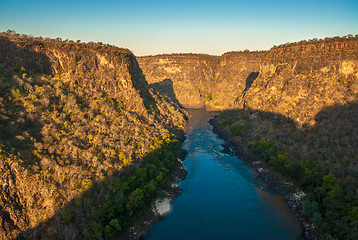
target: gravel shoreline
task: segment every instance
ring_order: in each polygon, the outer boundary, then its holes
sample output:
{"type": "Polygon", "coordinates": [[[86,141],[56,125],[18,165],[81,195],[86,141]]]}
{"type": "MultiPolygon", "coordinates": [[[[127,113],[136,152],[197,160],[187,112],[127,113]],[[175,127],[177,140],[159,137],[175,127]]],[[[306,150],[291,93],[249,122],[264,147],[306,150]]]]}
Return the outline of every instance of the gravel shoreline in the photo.
{"type": "Polygon", "coordinates": [[[302,238],[310,240],[315,240],[319,239],[317,232],[308,219],[303,213],[302,201],[305,194],[292,184],[280,175],[272,170],[267,164],[256,157],[248,153],[243,146],[241,142],[234,138],[230,137],[230,133],[225,130],[221,129],[216,118],[214,117],[208,122],[213,126],[213,130],[218,136],[226,141],[223,151],[229,153],[233,152],[236,156],[242,160],[253,169],[257,179],[263,182],[270,190],[283,196],[284,200],[293,212],[300,223],[302,228],[302,238]]]}

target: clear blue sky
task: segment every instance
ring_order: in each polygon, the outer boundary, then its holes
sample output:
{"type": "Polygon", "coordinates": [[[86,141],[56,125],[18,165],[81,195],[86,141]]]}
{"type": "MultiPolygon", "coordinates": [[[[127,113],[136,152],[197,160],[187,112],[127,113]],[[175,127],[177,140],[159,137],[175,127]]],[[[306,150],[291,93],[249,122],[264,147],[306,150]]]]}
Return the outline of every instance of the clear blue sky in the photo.
{"type": "Polygon", "coordinates": [[[60,1],[50,0],[45,1],[17,0],[0,0],[0,31],[13,30],[19,33],[30,34],[37,36],[97,42],[99,41],[131,49],[137,56],[153,54],[181,52],[206,53],[220,55],[225,52],[248,49],[253,50],[269,49],[274,45],[306,39],[339,36],[350,34],[358,34],[358,0],[329,0],[321,1],[309,0],[292,1],[246,0],[190,0],[165,0],[128,0],[122,1],[64,0],[60,1]]]}

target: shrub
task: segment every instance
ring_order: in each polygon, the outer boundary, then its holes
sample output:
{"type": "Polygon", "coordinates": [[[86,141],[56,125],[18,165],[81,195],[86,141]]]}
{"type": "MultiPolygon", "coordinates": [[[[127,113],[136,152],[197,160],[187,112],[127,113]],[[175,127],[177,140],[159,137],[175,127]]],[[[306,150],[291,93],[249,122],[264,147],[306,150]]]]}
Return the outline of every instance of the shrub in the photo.
{"type": "Polygon", "coordinates": [[[232,123],[232,119],[228,118],[223,120],[222,121],[221,119],[220,124],[225,127],[231,125],[232,123]]]}
{"type": "Polygon", "coordinates": [[[121,227],[118,219],[114,219],[110,221],[109,225],[113,227],[115,229],[119,231],[121,230],[121,227]]]}
{"type": "Polygon", "coordinates": [[[211,101],[213,98],[212,93],[210,93],[206,96],[205,101],[211,101]]]}
{"type": "Polygon", "coordinates": [[[90,224],[90,228],[92,233],[91,236],[95,238],[100,239],[102,238],[103,228],[103,226],[99,223],[95,221],[92,221],[90,224]]]}
{"type": "Polygon", "coordinates": [[[73,215],[71,210],[67,208],[63,208],[65,209],[62,209],[61,214],[62,219],[65,224],[69,224],[72,220],[73,219],[73,215]]]}
{"type": "Polygon", "coordinates": [[[276,157],[278,153],[277,150],[277,148],[274,141],[273,143],[272,141],[270,142],[251,142],[248,144],[248,148],[249,152],[261,158],[267,162],[273,157],[276,157]]]}
{"type": "Polygon", "coordinates": [[[238,124],[234,125],[231,129],[232,134],[234,134],[236,136],[242,136],[244,132],[251,128],[251,126],[250,125],[245,123],[246,124],[238,124]]]}

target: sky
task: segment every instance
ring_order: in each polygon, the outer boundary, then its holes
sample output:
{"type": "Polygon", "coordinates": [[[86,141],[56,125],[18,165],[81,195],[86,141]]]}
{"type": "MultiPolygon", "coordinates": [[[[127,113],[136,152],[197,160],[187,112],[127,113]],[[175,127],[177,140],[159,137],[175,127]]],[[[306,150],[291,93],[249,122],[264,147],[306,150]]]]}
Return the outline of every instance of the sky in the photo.
{"type": "Polygon", "coordinates": [[[328,0],[322,1],[308,0],[293,1],[247,0],[183,0],[179,1],[173,0],[115,0],[111,1],[99,0],[64,0],[60,1],[52,0],[43,1],[37,0],[0,0],[0,32],[10,29],[22,34],[37,36],[75,40],[80,40],[84,42],[102,42],[130,49],[137,56],[161,54],[166,53],[203,53],[219,55],[229,51],[252,50],[268,50],[274,45],[311,39],[358,34],[358,0],[328,0]]]}

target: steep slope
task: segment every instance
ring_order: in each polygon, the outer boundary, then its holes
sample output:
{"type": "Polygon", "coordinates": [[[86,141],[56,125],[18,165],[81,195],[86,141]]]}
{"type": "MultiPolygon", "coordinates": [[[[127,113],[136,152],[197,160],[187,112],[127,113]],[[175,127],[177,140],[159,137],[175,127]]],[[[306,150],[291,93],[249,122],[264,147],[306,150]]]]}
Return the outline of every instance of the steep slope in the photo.
{"type": "Polygon", "coordinates": [[[116,232],[127,228],[151,202],[160,191],[168,185],[168,180],[175,169],[177,158],[180,154],[180,145],[176,139],[185,124],[185,114],[175,105],[169,103],[161,96],[151,91],[132,53],[128,50],[98,43],[84,43],[28,37],[10,32],[0,34],[0,126],[0,238],[5,239],[22,235],[27,238],[62,239],[66,238],[114,236],[116,232]],[[120,209],[114,209],[106,214],[112,218],[100,218],[105,202],[121,199],[120,209]],[[123,178],[127,173],[133,178],[123,178]],[[131,165],[126,171],[121,168],[131,165]]]}

